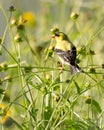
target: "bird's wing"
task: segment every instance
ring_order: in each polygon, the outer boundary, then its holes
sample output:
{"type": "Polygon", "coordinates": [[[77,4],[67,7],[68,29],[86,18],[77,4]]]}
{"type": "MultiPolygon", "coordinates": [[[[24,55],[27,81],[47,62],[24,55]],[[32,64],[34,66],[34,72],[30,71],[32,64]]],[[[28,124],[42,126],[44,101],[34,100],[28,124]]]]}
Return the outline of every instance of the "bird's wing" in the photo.
{"type": "Polygon", "coordinates": [[[71,48],[73,49],[66,51],[64,51],[59,49],[55,49],[57,54],[67,63],[72,64],[70,65],[75,65],[76,55],[76,48],[74,47],[71,48]]]}
{"type": "Polygon", "coordinates": [[[72,47],[72,49],[68,51],[67,52],[67,57],[70,57],[70,63],[71,65],[75,65],[76,57],[76,47],[72,47]]]}

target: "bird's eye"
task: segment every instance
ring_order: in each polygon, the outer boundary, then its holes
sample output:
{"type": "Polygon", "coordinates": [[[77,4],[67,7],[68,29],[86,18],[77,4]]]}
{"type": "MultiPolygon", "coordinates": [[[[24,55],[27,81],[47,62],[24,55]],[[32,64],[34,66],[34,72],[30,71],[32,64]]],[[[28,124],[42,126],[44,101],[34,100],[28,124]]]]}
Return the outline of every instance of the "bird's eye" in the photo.
{"type": "Polygon", "coordinates": [[[56,33],[55,32],[55,36],[59,37],[60,35],[56,33]]]}

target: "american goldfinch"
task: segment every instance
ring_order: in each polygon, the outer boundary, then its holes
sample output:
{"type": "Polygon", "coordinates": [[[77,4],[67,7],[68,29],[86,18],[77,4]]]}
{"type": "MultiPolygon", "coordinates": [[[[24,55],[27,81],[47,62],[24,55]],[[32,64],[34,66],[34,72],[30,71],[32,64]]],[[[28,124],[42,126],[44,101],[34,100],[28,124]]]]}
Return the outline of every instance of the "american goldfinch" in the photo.
{"type": "Polygon", "coordinates": [[[76,63],[76,48],[73,44],[69,39],[65,33],[61,32],[57,29],[53,31],[52,39],[53,38],[55,38],[56,42],[55,47],[55,51],[59,57],[60,61],[61,59],[62,65],[66,64],[70,65],[71,73],[71,74],[75,75],[78,71],[79,73],[81,69],[80,68],[76,63]]]}

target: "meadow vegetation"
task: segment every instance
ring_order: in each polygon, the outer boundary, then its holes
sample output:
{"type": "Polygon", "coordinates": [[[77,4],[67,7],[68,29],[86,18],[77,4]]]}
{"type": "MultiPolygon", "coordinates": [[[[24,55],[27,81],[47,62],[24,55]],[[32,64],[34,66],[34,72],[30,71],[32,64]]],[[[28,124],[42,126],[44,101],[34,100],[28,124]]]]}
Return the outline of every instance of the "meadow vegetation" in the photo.
{"type": "MultiPolygon", "coordinates": [[[[45,130],[104,130],[104,94],[104,29],[104,4],[103,0],[89,0],[85,1],[79,0],[78,1],[72,0],[42,0],[38,2],[40,3],[39,9],[35,12],[31,11],[31,7],[28,7],[28,11],[23,10],[19,10],[19,8],[16,8],[16,4],[5,7],[1,4],[0,7],[0,12],[5,20],[5,28],[0,38],[0,130],[45,130]],[[84,70],[84,73],[77,73],[75,76],[71,75],[69,66],[66,65],[62,73],[59,60],[57,56],[54,51],[54,46],[55,40],[51,38],[51,30],[54,26],[58,26],[61,31],[65,32],[77,48],[77,62],[80,67],[84,70]]],[[[34,9],[36,6],[34,4],[34,9]]]]}

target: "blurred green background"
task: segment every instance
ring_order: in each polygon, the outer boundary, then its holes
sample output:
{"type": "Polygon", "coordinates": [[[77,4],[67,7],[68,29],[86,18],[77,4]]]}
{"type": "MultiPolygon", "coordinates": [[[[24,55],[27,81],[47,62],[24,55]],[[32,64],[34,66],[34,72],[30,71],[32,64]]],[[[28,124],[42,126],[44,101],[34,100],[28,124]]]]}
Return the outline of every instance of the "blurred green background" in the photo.
{"type": "MultiPolygon", "coordinates": [[[[95,33],[97,33],[100,28],[103,27],[103,23],[104,19],[103,17],[104,13],[104,9],[103,7],[104,3],[103,0],[94,0],[96,1],[90,0],[78,0],[80,1],[72,0],[29,0],[31,1],[25,0],[17,0],[19,1],[11,0],[9,1],[5,0],[1,0],[0,5],[4,8],[8,15],[9,18],[9,14],[8,9],[12,4],[16,9],[15,16],[18,16],[24,13],[29,12],[33,13],[34,17],[35,17],[33,22],[35,22],[33,27],[29,28],[30,33],[32,34],[33,42],[36,40],[36,45],[38,44],[42,46],[49,41],[51,37],[50,34],[50,30],[52,27],[57,25],[60,29],[61,30],[68,34],[68,35],[70,38],[75,44],[75,45],[80,47],[81,46],[86,45],[86,41],[87,43],[89,39],[95,33]],[[73,21],[70,16],[73,12],[76,13],[80,14],[79,15],[77,22],[73,22],[73,21]]],[[[100,55],[103,51],[104,46],[103,45],[103,31],[101,31],[101,32],[96,39],[96,36],[91,42],[95,43],[94,44],[93,49],[96,49],[97,54],[93,57],[96,58],[96,63],[100,64],[104,61],[103,60],[104,57],[100,58],[102,56],[100,55]]],[[[0,11],[1,26],[0,29],[0,35],[2,38],[6,25],[6,21],[4,16],[2,12],[0,11]]],[[[7,37],[7,43],[8,41],[9,43],[8,39],[7,37]]],[[[8,35],[6,35],[7,36],[8,38],[8,35]]]]}
{"type": "Polygon", "coordinates": [[[103,103],[104,99],[104,44],[104,0],[0,0],[0,36],[1,40],[0,53],[0,111],[1,130],[8,129],[17,130],[21,129],[22,130],[104,130],[104,107],[103,103]],[[62,76],[60,75],[60,71],[57,63],[58,59],[51,49],[50,45],[54,42],[51,37],[51,33],[50,31],[54,26],[58,26],[61,31],[65,32],[77,48],[78,53],[77,60],[80,67],[86,71],[86,74],[80,74],[73,78],[69,71],[69,67],[66,66],[66,69],[62,76]],[[60,94],[61,87],[63,93],[60,94]],[[11,126],[13,122],[15,125],[11,126]],[[55,98],[56,102],[52,99],[55,98]],[[14,9],[15,11],[11,10],[14,9]]]}

